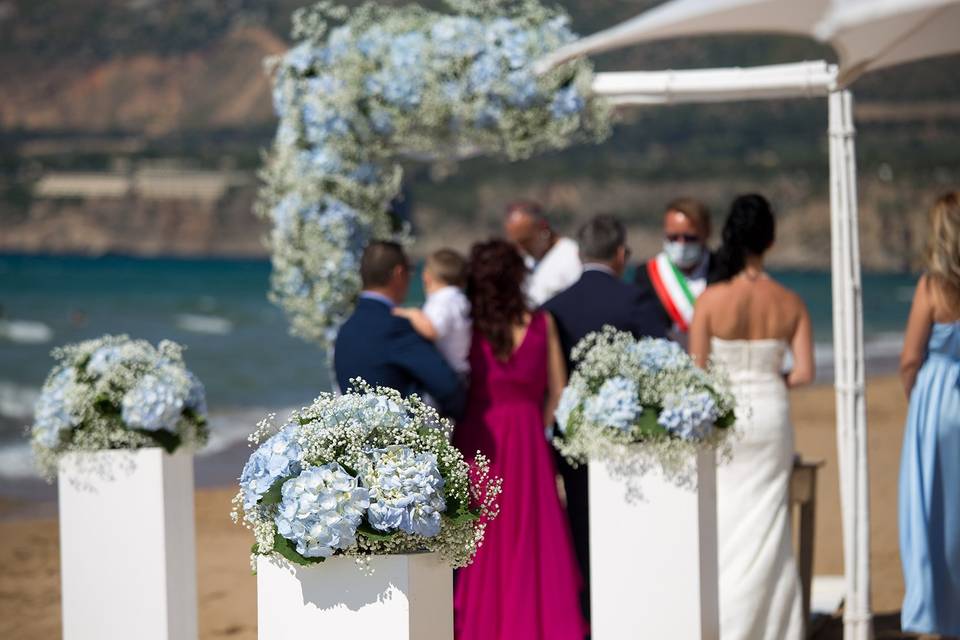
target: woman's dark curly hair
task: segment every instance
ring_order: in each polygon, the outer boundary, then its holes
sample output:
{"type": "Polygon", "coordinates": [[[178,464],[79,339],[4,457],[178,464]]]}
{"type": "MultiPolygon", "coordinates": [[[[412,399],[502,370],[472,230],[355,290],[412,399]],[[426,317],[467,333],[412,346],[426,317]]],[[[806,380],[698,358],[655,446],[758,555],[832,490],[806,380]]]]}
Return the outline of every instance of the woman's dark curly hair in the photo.
{"type": "Polygon", "coordinates": [[[522,258],[514,246],[505,241],[495,239],[485,242],[474,244],[471,250],[467,284],[467,295],[471,303],[474,328],[489,341],[496,356],[502,360],[508,359],[513,352],[513,328],[523,323],[528,312],[527,300],[523,287],[527,272],[522,258]]]}

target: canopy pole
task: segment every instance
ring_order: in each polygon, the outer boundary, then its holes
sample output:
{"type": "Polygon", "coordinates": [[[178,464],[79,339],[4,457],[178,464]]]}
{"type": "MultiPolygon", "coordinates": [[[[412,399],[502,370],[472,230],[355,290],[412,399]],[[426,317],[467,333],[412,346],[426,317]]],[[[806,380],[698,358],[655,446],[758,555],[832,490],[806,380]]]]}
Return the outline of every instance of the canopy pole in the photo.
{"type": "Polygon", "coordinates": [[[853,116],[851,92],[844,90],[833,90],[829,98],[829,121],[831,193],[833,319],[838,455],[842,508],[846,597],[844,611],[844,637],[848,640],[869,640],[873,637],[870,598],[869,488],[865,399],[865,374],[862,317],[862,287],[861,283],[853,116]]]}

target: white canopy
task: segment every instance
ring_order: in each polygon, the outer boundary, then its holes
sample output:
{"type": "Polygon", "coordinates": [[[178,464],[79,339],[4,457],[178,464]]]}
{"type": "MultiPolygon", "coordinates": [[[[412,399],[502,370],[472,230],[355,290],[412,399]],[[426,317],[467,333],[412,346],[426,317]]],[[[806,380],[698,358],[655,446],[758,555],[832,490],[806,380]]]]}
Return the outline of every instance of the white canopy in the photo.
{"type": "Polygon", "coordinates": [[[834,369],[837,394],[837,434],[843,526],[846,597],[844,616],[845,637],[851,640],[868,640],[871,636],[869,539],[869,483],[866,438],[862,312],[852,99],[848,91],[838,90],[836,82],[837,68],[822,61],[762,67],[673,71],[599,73],[594,80],[593,91],[620,105],[641,105],[799,97],[829,96],[830,183],[831,201],[831,251],[834,329],[834,369]]]}
{"type": "Polygon", "coordinates": [[[960,51],[960,0],[671,0],[634,18],[563,47],[541,61],[540,68],[545,70],[572,58],[648,41],[690,36],[731,33],[768,32],[810,36],[833,46],[839,57],[839,83],[844,86],[867,71],[915,60],[960,51]]]}

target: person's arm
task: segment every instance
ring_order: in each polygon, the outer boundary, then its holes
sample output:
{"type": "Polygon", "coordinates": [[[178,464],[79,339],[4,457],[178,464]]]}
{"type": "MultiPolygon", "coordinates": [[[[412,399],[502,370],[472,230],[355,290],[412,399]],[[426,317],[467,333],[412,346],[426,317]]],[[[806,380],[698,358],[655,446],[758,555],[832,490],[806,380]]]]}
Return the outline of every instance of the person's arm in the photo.
{"type": "Polygon", "coordinates": [[[414,308],[406,308],[398,307],[393,310],[394,315],[405,318],[410,322],[416,332],[423,337],[432,342],[436,341],[438,337],[438,331],[425,312],[420,309],[414,308]]]}
{"type": "Polygon", "coordinates": [[[929,290],[929,281],[925,275],[920,278],[917,285],[907,324],[900,361],[900,377],[905,392],[908,397],[911,393],[919,370],[925,360],[927,347],[933,321],[933,306],[930,299],[929,290]]]}
{"type": "Polygon", "coordinates": [[[786,384],[790,389],[808,384],[814,380],[815,374],[814,351],[812,323],[808,309],[802,300],[798,300],[800,313],[791,343],[791,350],[793,357],[793,367],[786,379],[786,384]]]}
{"type": "Polygon", "coordinates": [[[553,424],[555,412],[562,392],[567,382],[567,374],[564,357],[555,322],[549,313],[544,312],[547,324],[548,334],[548,356],[547,360],[548,372],[548,387],[546,399],[544,405],[544,424],[548,426],[553,424]]]}
{"type": "Polygon", "coordinates": [[[418,382],[420,387],[435,399],[444,413],[455,418],[460,417],[465,404],[465,392],[457,375],[432,344],[414,332],[406,331],[390,344],[391,360],[412,378],[418,382]]]}
{"type": "Polygon", "coordinates": [[[688,350],[695,363],[701,368],[706,368],[710,354],[710,314],[713,303],[713,292],[709,288],[700,295],[695,304],[694,314],[688,334],[688,350]]]}

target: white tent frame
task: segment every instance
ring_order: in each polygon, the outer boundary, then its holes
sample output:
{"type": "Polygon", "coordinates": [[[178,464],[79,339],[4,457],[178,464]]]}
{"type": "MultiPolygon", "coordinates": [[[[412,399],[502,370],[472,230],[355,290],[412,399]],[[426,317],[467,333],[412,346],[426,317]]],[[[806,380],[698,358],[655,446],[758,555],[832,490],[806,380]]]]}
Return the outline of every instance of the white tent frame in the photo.
{"type": "Polygon", "coordinates": [[[869,491],[861,280],[858,219],[857,178],[851,93],[838,85],[838,68],[823,61],[760,67],[674,71],[597,73],[592,89],[618,106],[716,102],[824,96],[828,97],[834,369],[835,375],[838,459],[842,517],[846,595],[844,611],[844,637],[853,640],[867,640],[873,636],[870,597],[870,564],[869,491]]]}

